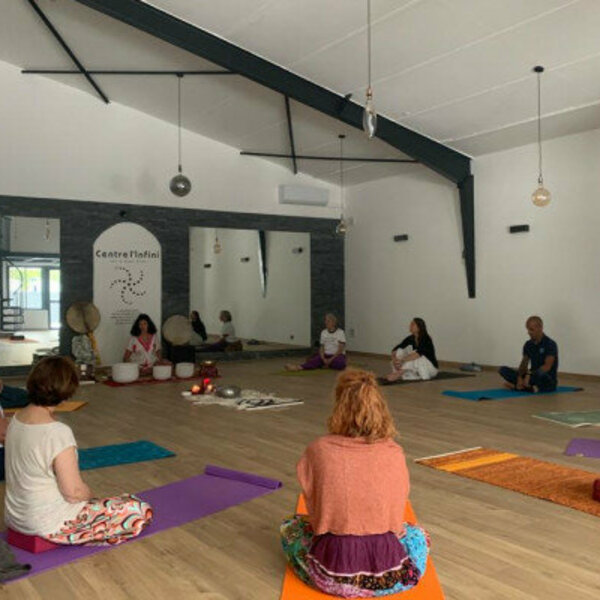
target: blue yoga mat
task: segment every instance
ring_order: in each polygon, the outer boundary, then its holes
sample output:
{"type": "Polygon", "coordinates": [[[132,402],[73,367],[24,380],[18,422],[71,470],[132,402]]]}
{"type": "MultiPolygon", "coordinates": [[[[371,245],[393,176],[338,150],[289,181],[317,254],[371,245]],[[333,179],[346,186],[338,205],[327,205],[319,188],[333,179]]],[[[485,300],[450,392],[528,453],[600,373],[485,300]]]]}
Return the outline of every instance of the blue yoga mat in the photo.
{"type": "Polygon", "coordinates": [[[558,386],[556,390],[552,392],[538,393],[531,393],[503,388],[468,391],[456,391],[450,390],[442,391],[443,395],[474,401],[489,400],[501,400],[509,398],[527,397],[531,397],[561,393],[581,391],[584,388],[568,386],[558,386]]]}
{"type": "Polygon", "coordinates": [[[149,441],[143,440],[133,442],[96,447],[78,450],[79,458],[79,466],[80,470],[88,470],[112,466],[148,461],[175,456],[174,453],[149,441]]]}

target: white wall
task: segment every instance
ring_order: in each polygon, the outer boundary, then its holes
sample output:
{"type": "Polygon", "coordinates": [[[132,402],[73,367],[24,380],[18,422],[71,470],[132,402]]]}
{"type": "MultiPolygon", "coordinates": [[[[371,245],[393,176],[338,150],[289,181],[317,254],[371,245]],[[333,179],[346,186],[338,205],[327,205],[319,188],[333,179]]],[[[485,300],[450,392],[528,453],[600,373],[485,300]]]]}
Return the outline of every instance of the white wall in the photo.
{"type": "Polygon", "coordinates": [[[184,132],[184,172],[192,180],[193,190],[186,198],[177,198],[168,191],[168,183],[176,172],[177,130],[175,126],[116,103],[106,105],[92,93],[87,93],[42,77],[22,75],[16,67],[0,61],[0,116],[2,124],[0,139],[0,194],[9,195],[197,208],[229,211],[332,218],[339,216],[339,193],[337,188],[301,174],[294,176],[288,169],[262,159],[240,156],[238,150],[190,132],[184,132]],[[312,185],[327,188],[331,191],[329,208],[278,205],[278,184],[312,185]]]}
{"type": "Polygon", "coordinates": [[[18,217],[10,217],[10,250],[13,252],[43,253],[56,254],[60,253],[60,220],[56,219],[49,219],[18,217]]]}
{"type": "Polygon", "coordinates": [[[348,339],[350,349],[385,353],[402,337],[412,316],[423,316],[429,325],[440,359],[491,364],[517,364],[526,334],[523,321],[532,313],[544,317],[546,332],[559,343],[561,371],[599,374],[600,350],[596,340],[600,325],[598,302],[600,295],[600,206],[597,201],[600,184],[600,131],[593,131],[544,142],[545,182],[553,194],[551,205],[537,209],[529,200],[537,179],[537,148],[533,145],[484,156],[474,160],[476,227],[477,298],[467,299],[457,188],[418,165],[409,176],[389,178],[351,188],[348,194],[348,209],[356,224],[347,236],[346,257],[347,330],[355,329],[355,336],[348,339]],[[508,234],[509,225],[530,224],[530,233],[508,234]],[[397,233],[409,233],[409,242],[394,243],[391,237],[397,233]]]}
{"type": "Polygon", "coordinates": [[[305,233],[267,231],[267,260],[268,274],[265,298],[260,283],[258,256],[258,232],[253,230],[219,229],[218,235],[222,250],[220,254],[214,254],[215,228],[190,228],[190,310],[198,310],[209,333],[219,333],[221,325],[218,319],[220,310],[228,310],[232,313],[236,334],[243,338],[254,338],[264,341],[303,345],[310,345],[310,235],[305,233]],[[292,253],[293,248],[303,247],[303,253],[292,253]],[[250,262],[241,262],[241,257],[250,257],[250,262]],[[204,264],[210,264],[211,268],[204,268],[204,264]]]}

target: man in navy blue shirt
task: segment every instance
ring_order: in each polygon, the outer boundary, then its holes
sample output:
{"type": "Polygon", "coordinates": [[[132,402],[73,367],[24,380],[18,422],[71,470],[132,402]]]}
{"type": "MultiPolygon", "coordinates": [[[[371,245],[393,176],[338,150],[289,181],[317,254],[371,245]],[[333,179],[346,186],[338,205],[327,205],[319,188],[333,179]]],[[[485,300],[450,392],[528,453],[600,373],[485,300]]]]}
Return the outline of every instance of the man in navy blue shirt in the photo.
{"type": "Polygon", "coordinates": [[[522,362],[517,370],[504,366],[499,369],[499,373],[508,383],[511,389],[533,392],[550,392],[556,390],[557,384],[558,358],[558,348],[556,342],[544,334],[542,318],[535,316],[530,316],[525,323],[530,339],[524,344],[522,362]],[[529,363],[532,364],[529,370],[529,363]]]}

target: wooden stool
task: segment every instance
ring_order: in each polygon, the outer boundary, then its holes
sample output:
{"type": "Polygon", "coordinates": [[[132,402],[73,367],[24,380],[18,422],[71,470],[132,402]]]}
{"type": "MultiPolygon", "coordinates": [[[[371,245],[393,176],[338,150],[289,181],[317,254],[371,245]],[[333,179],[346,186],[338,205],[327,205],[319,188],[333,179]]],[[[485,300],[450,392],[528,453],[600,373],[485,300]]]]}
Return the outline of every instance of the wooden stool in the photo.
{"type": "Polygon", "coordinates": [[[8,528],[7,531],[7,540],[8,544],[32,553],[40,553],[55,549],[61,546],[48,541],[38,536],[27,535],[8,528]]]}

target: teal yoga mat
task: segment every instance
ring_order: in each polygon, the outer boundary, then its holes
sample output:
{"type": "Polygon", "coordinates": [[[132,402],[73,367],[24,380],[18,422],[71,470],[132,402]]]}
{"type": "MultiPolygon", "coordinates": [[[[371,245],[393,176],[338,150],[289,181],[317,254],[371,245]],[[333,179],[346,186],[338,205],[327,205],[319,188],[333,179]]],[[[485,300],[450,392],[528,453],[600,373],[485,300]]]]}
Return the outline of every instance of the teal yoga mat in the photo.
{"type": "Polygon", "coordinates": [[[82,449],[78,450],[79,458],[79,466],[80,470],[89,470],[112,466],[148,461],[175,456],[173,452],[146,440],[140,440],[140,441],[82,449]]]}
{"type": "Polygon", "coordinates": [[[468,391],[456,391],[450,390],[442,391],[443,395],[459,398],[472,401],[493,400],[501,400],[509,398],[532,397],[542,396],[560,393],[573,392],[581,391],[584,388],[569,386],[558,386],[555,392],[533,393],[511,390],[503,388],[468,391]]]}

